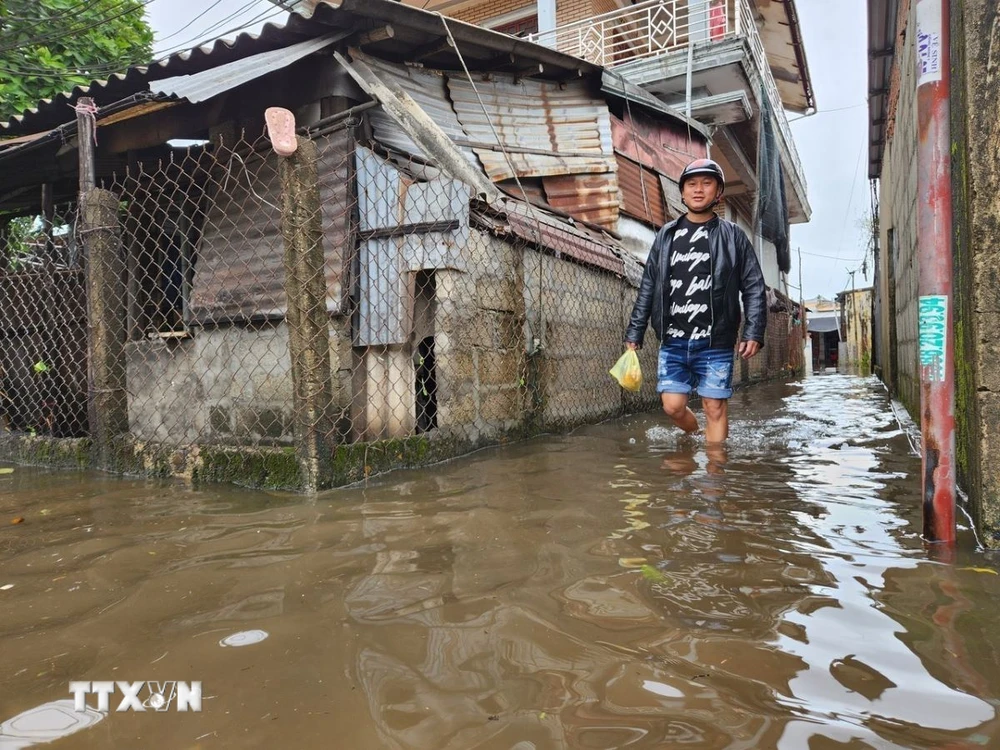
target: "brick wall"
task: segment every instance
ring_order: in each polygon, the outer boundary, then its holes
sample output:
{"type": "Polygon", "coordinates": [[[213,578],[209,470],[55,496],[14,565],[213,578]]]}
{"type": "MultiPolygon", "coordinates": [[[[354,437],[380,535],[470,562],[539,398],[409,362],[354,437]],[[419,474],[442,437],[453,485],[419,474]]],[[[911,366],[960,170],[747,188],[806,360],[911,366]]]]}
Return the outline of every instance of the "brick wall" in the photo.
{"type": "MultiPolygon", "coordinates": [[[[526,3],[522,0],[498,0],[482,3],[464,8],[452,14],[455,18],[470,23],[479,25],[492,19],[522,10],[526,13],[536,8],[536,3],[526,3]]],[[[557,5],[557,25],[563,25],[615,10],[619,7],[614,0],[558,0],[557,5]]]]}
{"type": "MultiPolygon", "coordinates": [[[[919,270],[917,260],[917,126],[914,33],[900,33],[897,49],[894,78],[895,97],[892,129],[885,148],[881,181],[880,208],[880,271],[882,303],[881,330],[888,334],[881,336],[879,358],[883,379],[914,417],[919,413],[919,384],[917,315],[919,270]]],[[[904,21],[911,30],[915,25],[915,5],[904,21]]]]}
{"type": "Polygon", "coordinates": [[[472,24],[479,25],[488,20],[523,10],[527,13],[536,7],[534,3],[527,3],[523,0],[493,0],[462,9],[452,14],[456,19],[472,24]]]}

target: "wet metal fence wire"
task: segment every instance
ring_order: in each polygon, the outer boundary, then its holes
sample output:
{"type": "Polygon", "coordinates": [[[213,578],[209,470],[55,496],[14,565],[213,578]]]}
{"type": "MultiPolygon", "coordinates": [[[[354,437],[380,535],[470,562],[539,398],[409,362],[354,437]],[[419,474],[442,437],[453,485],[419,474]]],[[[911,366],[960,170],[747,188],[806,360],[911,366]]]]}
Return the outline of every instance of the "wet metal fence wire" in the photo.
{"type": "Polygon", "coordinates": [[[613,252],[594,253],[595,233],[511,199],[487,203],[438,169],[367,139],[360,119],[343,118],[325,131],[302,136],[292,157],[278,157],[264,133],[220,134],[210,142],[136,159],[82,202],[83,209],[57,207],[50,219],[24,218],[3,227],[7,250],[0,279],[3,429],[62,437],[91,437],[108,465],[130,453],[129,468],[280,487],[317,487],[354,481],[386,468],[421,463],[481,445],[613,416],[655,403],[655,345],[641,352],[647,381],[641,394],[624,394],[607,372],[622,351],[622,333],[636,292],[613,252]]]}
{"type": "Polygon", "coordinates": [[[77,216],[75,205],[53,205],[41,216],[16,217],[0,224],[0,246],[6,250],[0,256],[0,427],[3,431],[71,437],[86,435],[88,430],[86,354],[87,320],[81,250],[76,232],[77,216]]]}

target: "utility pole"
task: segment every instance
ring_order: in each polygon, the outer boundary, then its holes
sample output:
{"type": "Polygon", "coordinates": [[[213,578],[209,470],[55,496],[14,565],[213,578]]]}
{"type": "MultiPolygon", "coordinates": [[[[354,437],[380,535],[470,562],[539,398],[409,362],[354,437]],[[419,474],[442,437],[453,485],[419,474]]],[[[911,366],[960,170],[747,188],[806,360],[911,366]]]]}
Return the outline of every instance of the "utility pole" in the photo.
{"type": "Polygon", "coordinates": [[[917,0],[916,12],[918,152],[917,249],[919,268],[918,329],[921,397],[923,530],[926,540],[953,545],[955,541],[955,457],[953,300],[952,257],[952,206],[950,144],[950,0],[917,0]]]}

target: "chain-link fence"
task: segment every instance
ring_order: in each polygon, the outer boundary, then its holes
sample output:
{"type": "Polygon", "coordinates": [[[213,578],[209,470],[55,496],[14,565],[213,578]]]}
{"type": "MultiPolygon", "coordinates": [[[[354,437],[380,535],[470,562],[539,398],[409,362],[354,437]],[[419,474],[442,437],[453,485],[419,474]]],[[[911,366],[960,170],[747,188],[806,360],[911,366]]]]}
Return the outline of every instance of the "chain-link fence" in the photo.
{"type": "Polygon", "coordinates": [[[87,323],[82,258],[76,232],[77,218],[75,205],[52,205],[43,215],[19,217],[0,225],[0,246],[6,250],[0,256],[0,426],[4,431],[70,437],[86,435],[88,431],[86,352],[87,323]]]}
{"type": "MultiPolygon", "coordinates": [[[[607,372],[622,350],[622,333],[635,296],[635,263],[596,226],[571,221],[512,197],[488,201],[435,167],[369,138],[363,117],[343,117],[302,137],[293,157],[279,157],[264,134],[221,133],[206,142],[144,154],[85,198],[78,218],[73,209],[11,222],[4,228],[7,251],[0,279],[4,427],[11,432],[93,438],[106,465],[280,487],[320,486],[350,482],[391,466],[414,465],[486,444],[612,416],[655,403],[655,346],[641,352],[647,381],[640,395],[624,394],[607,372]]],[[[761,367],[786,369],[788,355],[787,346],[761,367]]],[[[522,197],[531,197],[532,183],[517,183],[522,197]]]]}

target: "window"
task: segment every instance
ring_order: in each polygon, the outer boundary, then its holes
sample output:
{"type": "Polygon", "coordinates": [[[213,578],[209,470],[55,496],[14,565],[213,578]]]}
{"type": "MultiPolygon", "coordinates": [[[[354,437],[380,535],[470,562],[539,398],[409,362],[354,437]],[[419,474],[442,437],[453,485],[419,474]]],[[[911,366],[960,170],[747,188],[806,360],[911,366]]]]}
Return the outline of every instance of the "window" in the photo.
{"type": "Polygon", "coordinates": [[[495,25],[490,22],[486,23],[487,27],[495,31],[503,33],[516,37],[524,37],[538,32],[538,17],[535,13],[513,20],[505,20],[495,25]]]}

